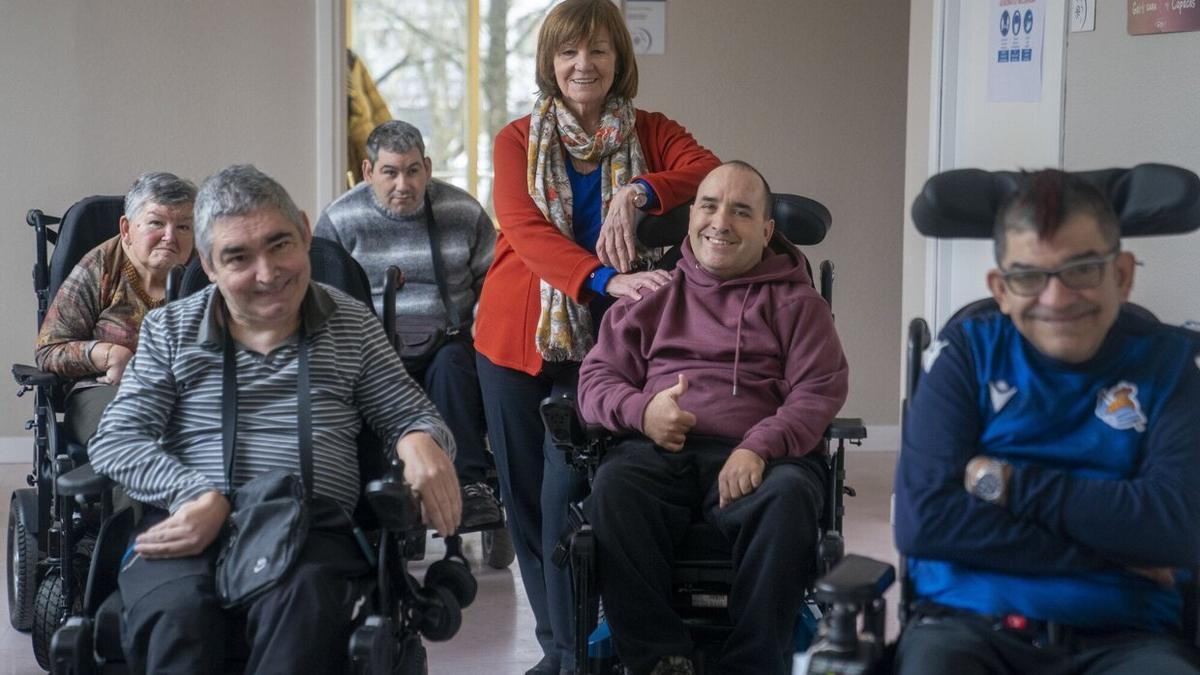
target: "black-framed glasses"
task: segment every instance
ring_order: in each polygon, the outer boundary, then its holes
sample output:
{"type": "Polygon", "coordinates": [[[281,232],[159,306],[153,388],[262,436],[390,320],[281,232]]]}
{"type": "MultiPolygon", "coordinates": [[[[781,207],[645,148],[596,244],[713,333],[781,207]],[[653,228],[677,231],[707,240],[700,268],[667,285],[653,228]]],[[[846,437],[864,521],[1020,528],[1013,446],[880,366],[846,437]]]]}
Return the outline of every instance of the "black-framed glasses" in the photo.
{"type": "Polygon", "coordinates": [[[1103,280],[1108,263],[1116,259],[1120,250],[1114,250],[1102,256],[1079,260],[1051,269],[1042,269],[1034,268],[1003,271],[1002,277],[1007,287],[1016,295],[1030,297],[1039,295],[1046,287],[1052,277],[1057,277],[1063,285],[1072,290],[1082,290],[1094,288],[1100,285],[1103,280]]]}

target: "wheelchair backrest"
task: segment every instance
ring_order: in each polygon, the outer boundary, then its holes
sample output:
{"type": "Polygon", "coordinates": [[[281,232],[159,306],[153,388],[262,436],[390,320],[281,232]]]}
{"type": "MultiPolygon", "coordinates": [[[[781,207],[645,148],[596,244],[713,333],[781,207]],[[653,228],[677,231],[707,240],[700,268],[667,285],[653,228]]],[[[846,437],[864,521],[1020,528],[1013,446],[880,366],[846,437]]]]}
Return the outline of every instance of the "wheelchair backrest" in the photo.
{"type": "MultiPolygon", "coordinates": [[[[330,285],[361,301],[375,314],[370,283],[364,269],[338,243],[319,237],[313,237],[310,249],[311,278],[316,281],[330,285]]],[[[189,264],[181,277],[178,297],[186,297],[210,285],[210,281],[197,255],[189,264]]]]}
{"type": "MultiPolygon", "coordinates": [[[[828,209],[821,203],[806,197],[784,193],[775,193],[772,216],[776,224],[776,231],[797,246],[812,246],[822,242],[832,225],[832,217],[828,209]]],[[[691,203],[690,201],[662,214],[643,218],[637,229],[637,237],[642,244],[650,248],[679,246],[687,234],[691,203]]]]}
{"type": "Polygon", "coordinates": [[[53,299],[58,289],[85,254],[100,244],[119,234],[119,221],[124,211],[124,196],[93,196],[78,201],[67,210],[58,229],[57,241],[49,262],[49,299],[53,299]]]}

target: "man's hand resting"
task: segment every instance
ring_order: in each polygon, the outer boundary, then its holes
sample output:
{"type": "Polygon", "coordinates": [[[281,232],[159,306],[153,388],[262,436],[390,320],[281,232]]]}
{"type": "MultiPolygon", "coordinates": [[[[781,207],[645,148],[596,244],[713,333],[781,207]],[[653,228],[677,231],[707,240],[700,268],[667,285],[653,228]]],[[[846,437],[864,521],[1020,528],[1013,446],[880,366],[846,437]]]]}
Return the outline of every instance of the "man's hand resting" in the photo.
{"type": "Polygon", "coordinates": [[[679,373],[677,384],[659,392],[651,399],[643,414],[643,433],[659,446],[674,453],[681,450],[686,439],[686,435],[696,423],[695,415],[680,408],[677,400],[687,389],[687,381],[685,375],[679,373]]]}
{"type": "Polygon", "coordinates": [[[755,452],[746,448],[737,448],[731,454],[722,468],[718,477],[719,495],[719,507],[723,508],[736,500],[753,492],[761,485],[766,462],[755,452]]]}
{"type": "Polygon", "coordinates": [[[230,504],[222,494],[214,490],[184,504],[171,516],[148,529],[136,538],[134,551],[147,559],[156,559],[194,556],[205,550],[218,536],[231,510],[230,504]]]}
{"type": "Polygon", "coordinates": [[[461,522],[462,503],[460,487],[452,461],[445,451],[426,432],[413,432],[403,436],[397,444],[397,454],[404,463],[404,477],[418,497],[421,504],[423,522],[431,526],[443,537],[453,534],[461,522]]]}

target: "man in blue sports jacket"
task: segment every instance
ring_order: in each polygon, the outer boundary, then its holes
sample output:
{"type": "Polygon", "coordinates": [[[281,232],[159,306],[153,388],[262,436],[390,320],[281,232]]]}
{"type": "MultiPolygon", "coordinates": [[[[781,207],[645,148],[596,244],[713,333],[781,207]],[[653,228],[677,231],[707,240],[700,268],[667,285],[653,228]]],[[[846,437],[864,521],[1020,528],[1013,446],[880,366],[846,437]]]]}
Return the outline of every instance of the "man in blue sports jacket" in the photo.
{"type": "Polygon", "coordinates": [[[1033,173],[998,215],[994,241],[999,268],[988,272],[988,284],[1001,310],[950,324],[924,355],[924,374],[908,413],[896,479],[896,538],[915,591],[915,613],[899,643],[899,673],[1200,673],[1194,648],[1177,639],[1182,605],[1179,583],[1200,561],[1200,335],[1154,322],[1123,306],[1132,286],[1135,259],[1120,249],[1118,220],[1107,200],[1087,182],[1055,170],[1033,173]]]}

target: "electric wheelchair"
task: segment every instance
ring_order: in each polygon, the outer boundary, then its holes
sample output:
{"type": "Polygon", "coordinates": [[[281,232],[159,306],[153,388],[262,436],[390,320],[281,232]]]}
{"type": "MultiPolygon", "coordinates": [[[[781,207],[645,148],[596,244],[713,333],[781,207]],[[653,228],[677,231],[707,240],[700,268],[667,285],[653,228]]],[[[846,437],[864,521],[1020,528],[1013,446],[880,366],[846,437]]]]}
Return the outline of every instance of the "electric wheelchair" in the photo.
{"type": "MultiPolygon", "coordinates": [[[[486,454],[492,467],[488,472],[486,481],[500,506],[500,519],[494,522],[463,530],[464,533],[468,532],[479,531],[484,562],[493,569],[507,569],[515,558],[515,551],[511,537],[506,527],[504,506],[500,496],[498,479],[489,449],[486,454]]],[[[405,286],[405,276],[398,266],[390,266],[385,272],[382,296],[383,314],[382,318],[385,330],[393,344],[399,353],[402,338],[397,329],[396,296],[405,286]]]]}
{"type": "MultiPolygon", "coordinates": [[[[7,548],[9,618],[14,629],[31,632],[35,658],[41,667],[48,667],[50,637],[72,607],[78,605],[82,574],[88,566],[99,520],[98,510],[92,507],[69,512],[66,497],[57,491],[56,479],[74,466],[87,462],[86,440],[70,437],[64,417],[71,380],[29,365],[14,364],[11,370],[19,386],[18,396],[33,392],[34,416],[25,426],[34,433],[32,468],[26,479],[29,487],[15,490],[10,501],[7,548]]],[[[29,211],[25,220],[35,231],[34,292],[37,298],[37,326],[39,330],[59,287],[87,252],[118,234],[120,218],[124,210],[124,196],[93,196],[78,201],[60,219],[36,210],[29,211]]]]}
{"type": "MultiPolygon", "coordinates": [[[[727,608],[733,579],[730,545],[716,528],[700,519],[690,524],[672,566],[673,605],[688,626],[697,644],[697,672],[704,673],[706,659],[721,647],[733,626],[727,608]]],[[[554,563],[571,567],[575,607],[573,620],[576,674],[622,673],[607,624],[603,619],[597,579],[597,543],[579,502],[570,505],[569,526],[554,554],[554,563]]],[[[859,445],[867,433],[860,419],[836,419],[827,430],[820,450],[829,470],[824,506],[818,525],[820,541],[816,543],[818,574],[828,571],[843,557],[843,496],[856,494],[845,482],[845,443],[859,445]]],[[[565,395],[544,399],[540,411],[554,446],[565,453],[569,464],[592,482],[608,445],[614,441],[612,434],[602,427],[585,425],[578,416],[573,396],[565,395]]],[[[777,231],[799,247],[821,243],[833,222],[829,211],[817,201],[794,195],[776,194],[773,214],[777,231]]],[[[648,247],[672,247],[659,263],[662,268],[672,269],[681,257],[678,245],[688,233],[688,204],[661,216],[644,219],[638,228],[638,239],[648,247]]],[[[815,602],[808,602],[797,619],[796,641],[798,650],[806,649],[822,611],[815,602]]],[[[820,264],[819,291],[832,307],[834,267],[826,260],[820,264]]]]}
{"type": "MultiPolygon", "coordinates": [[[[422,584],[407,570],[407,563],[418,541],[423,545],[425,534],[418,503],[403,478],[403,464],[381,448],[382,444],[365,426],[358,440],[358,452],[364,495],[355,511],[356,536],[375,570],[374,585],[360,624],[352,634],[348,650],[354,673],[426,673],[425,651],[419,639],[448,640],[461,626],[461,611],[472,603],[478,590],[457,535],[447,538],[445,558],[429,566],[422,584]]],[[[76,500],[89,503],[99,501],[104,515],[89,568],[86,587],[74,613],[54,634],[49,653],[51,670],[57,675],[126,672],[120,639],[121,599],[116,587],[119,562],[134,528],[137,507],[113,510],[111,495],[113,483],[85,465],[57,477],[57,486],[69,511],[76,500]]],[[[310,252],[312,279],[334,285],[372,308],[369,284],[360,266],[335,242],[314,237],[310,252]]],[[[188,268],[173,271],[179,298],[203,288],[209,281],[195,258],[188,268]]],[[[225,668],[228,673],[242,672],[248,645],[233,644],[225,668]]]]}
{"type": "MultiPolygon", "coordinates": [[[[896,570],[890,564],[850,554],[845,561],[816,583],[816,596],[833,607],[822,622],[821,636],[806,655],[806,664],[795,673],[886,673],[892,671],[897,643],[886,644],[883,594],[897,579],[896,570]]],[[[1167,165],[1145,164],[1132,168],[1075,172],[1080,177],[1096,186],[1110,200],[1119,219],[1122,238],[1190,233],[1200,229],[1200,178],[1190,171],[1167,165]]],[[[991,240],[996,214],[1006,198],[1018,188],[1020,173],[966,169],[949,171],[930,178],[913,204],[912,213],[917,229],[925,236],[943,239],[991,240]]],[[[933,340],[927,321],[919,317],[910,322],[906,340],[906,394],[902,409],[902,425],[908,424],[907,413],[924,371],[923,359],[933,340]]],[[[1194,569],[1190,581],[1180,584],[1183,601],[1180,636],[1192,644],[1200,644],[1200,589],[1194,569]]],[[[901,555],[899,617],[901,632],[920,604],[905,569],[905,558],[901,555]]],[[[988,298],[975,301],[957,310],[946,323],[947,327],[964,319],[998,311],[996,300],[988,298]]],[[[1157,321],[1153,314],[1143,307],[1126,302],[1120,311],[1157,321]]],[[[1045,622],[1050,641],[1069,633],[1067,627],[1045,622]]]]}

